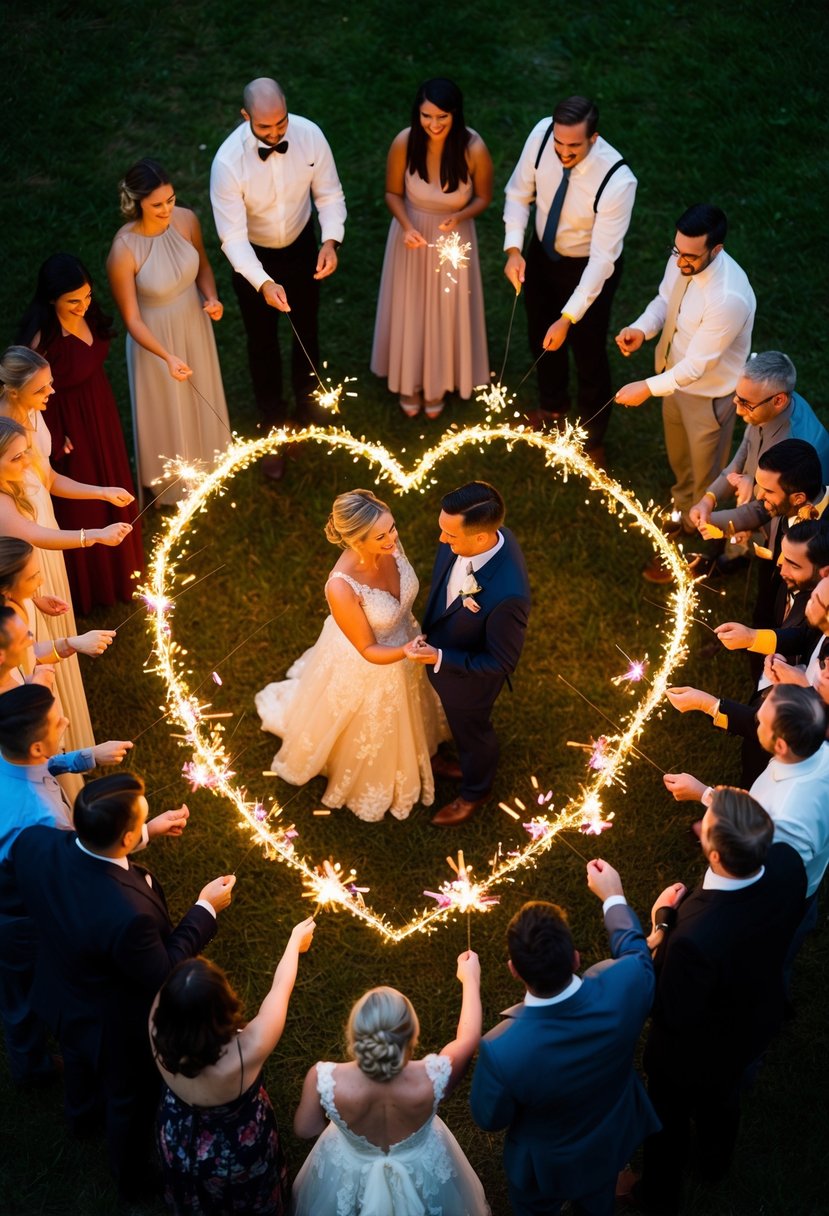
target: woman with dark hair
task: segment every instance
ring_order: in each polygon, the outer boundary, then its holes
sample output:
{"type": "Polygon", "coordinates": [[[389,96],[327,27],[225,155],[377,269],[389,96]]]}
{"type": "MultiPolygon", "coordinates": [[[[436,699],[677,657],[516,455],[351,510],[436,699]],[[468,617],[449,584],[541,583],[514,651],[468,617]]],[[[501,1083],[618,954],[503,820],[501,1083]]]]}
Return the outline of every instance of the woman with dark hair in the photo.
{"type": "MultiPolygon", "coordinates": [[[[46,357],[51,369],[53,392],[44,415],[52,440],[52,464],[57,472],[84,484],[122,486],[131,494],[135,493],[116,402],[104,368],[113,332],[110,320],[93,298],[91,277],[80,260],[70,253],[56,253],[40,266],[34,298],[21,322],[17,340],[46,357]]],[[[94,608],[132,600],[135,574],[143,570],[144,560],[140,529],[136,527],[116,550],[97,547],[66,553],[66,565],[75,608],[84,615],[94,608]]],[[[101,501],[93,506],[68,499],[57,499],[53,505],[60,528],[103,527],[118,520],[133,524],[138,511],[134,503],[122,508],[101,501]]]]}
{"type": "Polygon", "coordinates": [[[474,219],[491,203],[493,170],[490,155],[481,137],[465,125],[461,90],[451,81],[439,77],[422,83],[416,94],[410,125],[395,137],[387,158],[385,201],[393,217],[388,237],[379,295],[371,361],[372,372],[388,379],[389,390],[399,394],[400,407],[407,416],[415,417],[423,407],[428,418],[437,418],[443,410],[445,393],[455,391],[467,400],[476,386],[490,382],[482,287],[474,219]],[[460,247],[467,246],[468,261],[456,269],[443,269],[440,253],[441,242],[456,233],[460,247]]]}
{"type": "MultiPolygon", "coordinates": [[[[179,457],[188,462],[213,464],[216,452],[225,449],[231,434],[214,335],[210,323],[220,321],[224,308],[218,299],[214,275],[205,250],[199,221],[190,209],[178,205],[168,174],[158,162],[146,157],[131,167],[119,184],[121,210],[127,221],[116,235],[106,263],[111,289],[128,331],[127,354],[139,486],[148,487],[165,480],[165,460],[179,457]]],[[[167,490],[158,502],[173,503],[185,495],[181,482],[167,490]]]]}
{"type": "Polygon", "coordinates": [[[488,1216],[490,1210],[481,1184],[450,1130],[436,1114],[440,1103],[462,1081],[481,1036],[480,964],[476,954],[468,950],[458,957],[457,972],[463,995],[456,1036],[440,1053],[414,1058],[419,1034],[418,1016],[407,997],[392,987],[379,987],[366,992],[352,1008],[346,1031],[349,1062],[319,1062],[308,1072],[294,1120],[294,1133],[301,1138],[320,1136],[294,1182],[292,1216],[409,1216],[430,1213],[445,1216],[488,1216]]]}
{"type": "Polygon", "coordinates": [[[287,1173],[271,1102],[262,1081],[262,1068],[281,1038],[296,977],[299,955],[310,948],[315,925],[310,917],[295,926],[274,975],[272,986],[255,1017],[245,1025],[240,1001],[222,970],[202,956],[183,961],[169,974],[156,999],[148,1021],[151,1045],[164,1085],[157,1121],[157,1136],[165,1184],[165,1199],[173,1211],[191,1216],[222,1216],[233,1211],[250,1216],[278,1216],[287,1210],[288,1190],[287,1173]]]}

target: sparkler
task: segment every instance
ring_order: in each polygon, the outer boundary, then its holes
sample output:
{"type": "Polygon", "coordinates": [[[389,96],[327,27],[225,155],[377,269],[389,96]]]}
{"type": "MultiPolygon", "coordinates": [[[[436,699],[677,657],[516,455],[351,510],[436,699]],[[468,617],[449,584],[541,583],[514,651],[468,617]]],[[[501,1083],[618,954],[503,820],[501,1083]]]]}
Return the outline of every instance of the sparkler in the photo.
{"type": "Polygon", "coordinates": [[[455,229],[451,233],[439,235],[433,247],[437,250],[439,260],[438,271],[448,262],[453,270],[457,271],[467,266],[469,261],[469,252],[471,248],[471,242],[461,242],[460,233],[455,229]]]}
{"type": "MultiPolygon", "coordinates": [[[[538,862],[557,840],[579,853],[560,833],[594,821],[591,796],[610,786],[627,758],[636,753],[658,768],[636,745],[649,717],[662,700],[674,669],[683,658],[696,595],[694,581],[681,557],[660,530],[653,508],[646,508],[584,455],[584,430],[568,424],[558,432],[535,432],[523,427],[490,422],[447,433],[407,471],[383,445],[357,438],[345,429],[311,426],[294,432],[283,427],[252,441],[233,440],[211,469],[178,471],[192,486],[191,491],[163,521],[161,533],[149,561],[146,586],[140,590],[150,615],[154,651],[148,666],[163,682],[167,705],[164,715],[179,724],[191,753],[188,773],[239,812],[242,828],[250,833],[251,844],[297,873],[316,903],[347,911],[391,943],[399,943],[415,933],[428,932],[460,913],[487,909],[497,898],[496,889],[538,862]],[[295,847],[295,832],[281,831],[274,821],[285,807],[275,803],[262,819],[262,802],[235,783],[221,725],[203,719],[207,709],[188,686],[184,652],[170,631],[170,592],[190,527],[235,473],[274,450],[307,441],[367,462],[374,472],[376,483],[387,481],[401,494],[426,488],[438,463],[472,445],[481,448],[500,441],[512,449],[517,442],[542,452],[547,469],[557,469],[562,477],[580,476],[611,512],[623,511],[652,542],[674,574],[673,631],[664,644],[660,667],[652,673],[652,683],[621,727],[607,719],[618,734],[608,738],[603,750],[607,763],[592,774],[591,782],[551,817],[552,793],[542,794],[534,781],[534,796],[547,827],[504,856],[499,847],[485,876],[473,880],[469,866],[447,885],[428,896],[436,903],[417,912],[403,926],[395,926],[365,903],[355,872],[334,859],[320,864],[302,856],[295,847]]],[[[248,638],[218,663],[210,663],[203,684],[248,638]]],[[[513,817],[517,813],[504,802],[500,805],[513,817]]],[[[520,799],[514,799],[516,806],[527,811],[520,799]]]]}
{"type": "Polygon", "coordinates": [[[645,670],[647,666],[647,656],[642,660],[634,660],[617,644],[615,644],[617,649],[629,663],[629,667],[627,671],[621,675],[611,678],[611,682],[618,687],[624,682],[633,683],[637,683],[644,679],[649,683],[645,675],[645,670]]]}

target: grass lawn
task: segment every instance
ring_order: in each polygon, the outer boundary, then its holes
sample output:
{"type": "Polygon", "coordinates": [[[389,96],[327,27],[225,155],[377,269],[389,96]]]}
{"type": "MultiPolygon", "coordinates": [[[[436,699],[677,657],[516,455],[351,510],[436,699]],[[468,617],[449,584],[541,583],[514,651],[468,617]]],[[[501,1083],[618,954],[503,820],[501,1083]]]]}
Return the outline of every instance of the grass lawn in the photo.
{"type": "MultiPolygon", "coordinates": [[[[702,11],[686,3],[584,4],[561,15],[542,4],[416,9],[396,1],[250,8],[236,1],[116,5],[34,1],[7,9],[3,50],[5,172],[0,187],[5,249],[0,295],[4,335],[10,342],[43,258],[62,248],[82,256],[107,299],[103,263],[118,225],[116,180],[141,155],[157,156],[201,219],[227,312],[216,333],[233,425],[244,435],[255,431],[240,319],[210,217],[207,187],[211,156],[235,121],[243,84],[256,75],[276,75],[293,109],[318,121],[332,143],[350,214],[339,271],[324,287],[320,343],[332,378],[358,377],[341,423],[412,461],[450,424],[479,421],[480,407],[454,401],[439,425],[407,422],[367,366],[387,224],[382,180],[388,144],[407,121],[416,84],[435,74],[451,75],[465,91],[467,121],[484,136],[495,160],[496,200],[479,222],[492,368],[500,370],[512,300],[502,274],[501,191],[531,127],[561,97],[580,91],[598,99],[602,134],[626,156],[640,182],[614,314],[617,328],[635,317],[657,288],[677,216],[695,200],[718,202],[731,220],[727,248],[748,272],[759,300],[753,349],[782,348],[795,360],[801,392],[829,422],[826,326],[826,15],[819,4],[738,3],[702,11]]],[[[641,535],[608,518],[578,479],[556,479],[535,452],[493,445],[455,457],[423,495],[391,501],[405,545],[425,585],[434,549],[440,494],[475,475],[499,484],[529,565],[535,605],[513,696],[505,692],[496,709],[503,756],[496,795],[527,797],[533,772],[561,806],[584,778],[584,753],[566,745],[600,733],[607,724],[555,677],[562,675],[617,722],[641,693],[609,682],[626,665],[616,649],[657,660],[668,618],[638,572],[649,550],[641,535]]],[[[276,616],[222,668],[224,684],[211,690],[217,711],[231,711],[239,778],[252,789],[287,798],[295,791],[263,779],[275,746],[258,728],[252,695],[314,641],[325,614],[322,586],[334,556],[321,531],[334,494],[373,481],[369,470],[315,448],[303,452],[278,488],[266,487],[252,467],[201,517],[189,565],[198,577],[222,566],[177,606],[173,625],[198,682],[242,639],[276,616]]],[[[827,1210],[825,972],[829,943],[826,915],[801,956],[796,981],[797,1016],[774,1045],[749,1099],[732,1179],[715,1193],[689,1188],[687,1210],[695,1216],[814,1216],[827,1210]]],[[[307,1151],[289,1132],[305,1069],[319,1058],[338,1058],[349,1005],[368,986],[386,982],[407,991],[421,1014],[423,1050],[437,1050],[452,1037],[460,1002],[454,960],[466,946],[467,925],[459,922],[392,948],[348,916],[322,913],[312,953],[303,958],[287,1029],[265,1072],[293,1171],[307,1151]]],[[[179,771],[185,756],[164,722],[143,733],[130,762],[144,775],[154,811],[187,801],[193,815],[184,838],[155,845],[148,859],[178,915],[209,878],[245,865],[211,951],[255,1010],[293,924],[309,911],[296,876],[252,852],[229,809],[204,790],[191,794],[179,771]]],[[[303,852],[352,865],[396,924],[449,874],[445,853],[461,847],[480,873],[498,842],[512,848],[523,834],[495,807],[457,833],[437,833],[421,809],[404,823],[361,824],[346,811],[315,819],[322,782],[299,792],[290,808],[303,852]]],[[[105,1214],[116,1208],[101,1145],[67,1141],[57,1092],[17,1094],[0,1062],[0,1213],[105,1214]]],[[[640,761],[605,799],[616,826],[593,847],[621,870],[630,900],[644,916],[666,882],[700,876],[700,859],[685,830],[692,814],[669,799],[653,766],[640,761]]],[[[551,898],[568,908],[585,965],[607,955],[599,906],[585,889],[583,863],[556,846],[522,882],[502,889],[500,906],[471,923],[472,945],[481,954],[486,1027],[519,995],[505,968],[505,924],[525,898],[551,898]]],[[[106,658],[83,669],[97,738],[132,738],[158,718],[164,695],[155,675],[144,670],[150,646],[139,615],[126,625],[106,658]]],[[[650,722],[641,745],[663,770],[689,770],[711,781],[735,779],[739,747],[693,716],[681,721],[669,707],[650,722]]],[[[614,474],[643,501],[666,502],[669,480],[656,404],[616,414],[607,441],[614,474]]],[[[498,1139],[477,1131],[468,1115],[465,1085],[445,1107],[444,1116],[480,1174],[496,1216],[508,1213],[498,1139]]],[[[748,694],[743,658],[705,648],[712,635],[695,625],[679,680],[736,696],[748,694]]],[[[720,596],[702,591],[698,613],[711,621],[747,618],[752,587],[739,577],[720,596]]],[[[504,379],[516,387],[530,365],[520,304],[504,379]]],[[[130,412],[120,339],[108,368],[126,420],[130,412]]],[[[619,385],[651,370],[647,354],[614,363],[619,385]]],[[[97,613],[97,625],[118,624],[129,608],[97,613]]],[[[531,378],[519,390],[520,405],[534,401],[531,378]]]]}

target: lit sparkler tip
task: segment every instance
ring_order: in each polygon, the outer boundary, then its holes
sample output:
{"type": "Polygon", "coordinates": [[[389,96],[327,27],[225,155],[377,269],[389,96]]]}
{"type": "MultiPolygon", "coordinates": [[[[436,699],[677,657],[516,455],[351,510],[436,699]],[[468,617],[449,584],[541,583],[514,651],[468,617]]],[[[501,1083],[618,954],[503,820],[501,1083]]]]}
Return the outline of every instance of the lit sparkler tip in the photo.
{"type": "Polygon", "coordinates": [[[614,685],[619,686],[623,683],[637,683],[642,681],[645,677],[645,673],[647,666],[647,660],[630,660],[628,670],[617,677],[612,677],[611,681],[614,685]]]}
{"type": "Polygon", "coordinates": [[[212,679],[217,685],[221,686],[223,683],[223,681],[219,674],[214,670],[211,674],[212,679]]]}
{"type": "Polygon", "coordinates": [[[435,247],[439,257],[439,266],[443,266],[447,261],[455,271],[467,267],[469,260],[469,252],[471,248],[471,242],[461,242],[459,231],[455,230],[450,233],[440,235],[435,242],[435,247]]]}

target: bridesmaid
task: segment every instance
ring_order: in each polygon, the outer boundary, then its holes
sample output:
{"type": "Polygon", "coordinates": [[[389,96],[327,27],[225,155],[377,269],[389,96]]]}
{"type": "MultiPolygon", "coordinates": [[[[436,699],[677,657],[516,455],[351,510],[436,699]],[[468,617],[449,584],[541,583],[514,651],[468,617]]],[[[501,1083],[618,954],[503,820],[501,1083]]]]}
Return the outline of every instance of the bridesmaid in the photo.
{"type": "MultiPolygon", "coordinates": [[[[225,449],[231,434],[216,347],[210,323],[220,321],[224,309],[218,298],[214,276],[206,254],[199,222],[192,210],[176,204],[176,196],[168,174],[157,161],[146,158],[131,167],[120,184],[121,210],[127,221],[116,235],[106,263],[111,289],[128,330],[127,351],[139,485],[143,488],[165,480],[165,458],[213,464],[216,451],[225,449]]],[[[170,485],[158,502],[171,503],[183,497],[184,488],[170,485]]]]}
{"type": "MultiPolygon", "coordinates": [[[[52,595],[69,606],[64,614],[42,618],[43,634],[53,642],[52,661],[56,662],[56,689],[70,725],[65,735],[68,750],[95,745],[81,674],[66,639],[77,635],[62,550],[100,543],[112,546],[119,544],[130,531],[130,525],[121,521],[100,529],[58,530],[51,504],[50,489],[74,498],[102,498],[117,505],[126,505],[132,498],[124,489],[86,486],[55,474],[48,462],[49,433],[40,415],[50,392],[50,374],[47,362],[25,347],[13,348],[42,366],[16,389],[5,382],[0,397],[0,535],[24,539],[38,548],[45,583],[52,595]],[[11,407],[26,407],[32,398],[37,402],[34,420],[26,427],[8,415],[11,407]]],[[[99,653],[114,639],[114,631],[96,631],[101,635],[99,653]]],[[[37,626],[30,617],[30,626],[34,634],[37,626]]],[[[0,368],[8,365],[5,355],[0,368]]]]}
{"type": "Polygon", "coordinates": [[[410,126],[399,132],[392,143],[387,160],[385,202],[393,217],[389,230],[378,301],[371,364],[372,372],[388,379],[389,391],[399,394],[400,409],[413,418],[424,408],[427,418],[435,419],[443,412],[445,393],[456,391],[467,400],[475,387],[489,382],[489,365],[478,248],[474,221],[491,203],[493,170],[490,154],[480,136],[465,125],[462,92],[452,81],[438,77],[421,84],[414,101],[410,126]],[[462,245],[469,244],[468,263],[451,274],[441,269],[435,244],[455,231],[462,245]]]}
{"type": "MultiPolygon", "coordinates": [[[[128,457],[114,395],[104,368],[113,333],[110,321],[93,298],[91,277],[79,259],[69,253],[57,253],[40,266],[35,295],[21,323],[18,340],[48,358],[53,378],[53,392],[44,416],[52,438],[52,464],[56,471],[82,483],[123,486],[131,495],[134,491],[128,457]]],[[[94,608],[132,600],[134,581],[145,565],[140,530],[136,526],[119,547],[66,551],[66,565],[75,609],[86,615],[94,608]]],[[[101,527],[120,520],[134,525],[137,512],[134,502],[123,508],[104,503],[80,505],[77,500],[59,499],[53,505],[60,528],[101,527]]]]}

